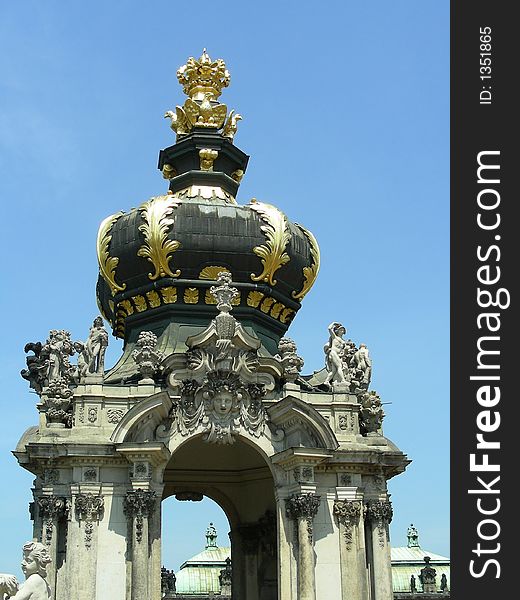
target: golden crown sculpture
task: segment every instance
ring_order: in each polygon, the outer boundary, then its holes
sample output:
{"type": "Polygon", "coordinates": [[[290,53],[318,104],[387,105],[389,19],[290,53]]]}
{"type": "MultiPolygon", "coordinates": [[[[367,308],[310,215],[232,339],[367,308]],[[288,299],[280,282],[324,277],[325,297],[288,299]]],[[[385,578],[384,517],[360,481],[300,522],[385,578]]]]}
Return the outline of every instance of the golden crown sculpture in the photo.
{"type": "Polygon", "coordinates": [[[177,77],[183,88],[185,94],[189,96],[182,107],[176,106],[175,112],[167,111],[164,116],[171,120],[170,126],[176,133],[178,138],[188,134],[196,127],[222,129],[221,135],[232,141],[237,130],[238,121],[243,118],[233,110],[227,116],[227,105],[218,103],[217,99],[221,94],[223,88],[228,86],[231,78],[223,59],[212,60],[204,48],[201,58],[197,59],[190,57],[185,65],[181,66],[177,72],[177,77]]]}

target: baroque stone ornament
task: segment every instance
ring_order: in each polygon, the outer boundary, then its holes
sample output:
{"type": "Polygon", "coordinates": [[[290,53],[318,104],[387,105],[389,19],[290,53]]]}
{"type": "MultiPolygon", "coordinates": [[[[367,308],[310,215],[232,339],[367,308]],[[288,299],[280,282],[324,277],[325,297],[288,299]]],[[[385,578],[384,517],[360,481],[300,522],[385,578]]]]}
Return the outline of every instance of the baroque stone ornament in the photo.
{"type": "Polygon", "coordinates": [[[436,570],[430,564],[431,559],[428,555],[424,557],[425,566],[421,570],[419,575],[419,579],[422,585],[424,593],[434,593],[437,591],[436,586],[436,570]]]}
{"type": "Polygon", "coordinates": [[[149,279],[154,281],[161,277],[176,277],[180,276],[180,270],[172,271],[169,265],[171,255],[180,247],[180,241],[168,239],[168,232],[174,223],[173,211],[179,206],[179,202],[174,201],[172,196],[168,195],[155,197],[142,204],[140,208],[144,223],[139,226],[139,231],[144,234],[145,241],[138,251],[137,255],[145,258],[152,263],[155,271],[148,274],[149,279]]]}
{"type": "Polygon", "coordinates": [[[388,526],[392,519],[393,515],[393,510],[390,501],[386,500],[369,500],[366,504],[366,518],[374,524],[378,529],[379,546],[384,548],[385,541],[388,537],[388,526]]]}
{"type": "Polygon", "coordinates": [[[155,491],[148,491],[141,489],[137,489],[132,491],[128,491],[123,503],[124,512],[127,517],[135,519],[135,529],[137,542],[141,543],[143,535],[143,519],[151,516],[156,509],[157,499],[155,491]]]}
{"type": "Polygon", "coordinates": [[[156,350],[157,342],[157,337],[153,332],[143,331],[139,335],[135,348],[132,353],[132,356],[137,365],[142,378],[140,382],[154,384],[153,376],[158,372],[160,364],[164,357],[163,353],[156,350]]]}
{"type": "Polygon", "coordinates": [[[287,382],[294,382],[298,377],[304,364],[304,359],[297,354],[297,348],[295,343],[291,338],[282,337],[278,344],[278,348],[280,359],[282,363],[284,376],[287,382]]]}
{"type": "Polygon", "coordinates": [[[93,522],[101,520],[104,509],[104,498],[100,495],[95,495],[91,493],[83,493],[77,495],[75,499],[75,509],[78,520],[84,522],[85,540],[85,547],[90,548],[92,544],[93,528],[93,522]]]}
{"type": "Polygon", "coordinates": [[[286,513],[288,517],[296,521],[301,518],[305,518],[307,522],[307,529],[310,543],[312,542],[313,530],[313,520],[317,513],[321,500],[321,496],[311,493],[302,493],[300,494],[294,494],[285,499],[286,505],[286,513]]]}
{"type": "Polygon", "coordinates": [[[47,574],[47,567],[52,561],[47,547],[39,542],[31,541],[23,545],[23,556],[21,564],[21,569],[24,574],[26,579],[24,583],[20,586],[15,576],[9,575],[4,575],[0,574],[0,597],[3,600],[5,594],[12,600],[51,600],[51,588],[46,580],[47,574]]]}
{"type": "Polygon", "coordinates": [[[360,432],[364,435],[377,433],[381,428],[383,419],[385,415],[382,406],[381,400],[378,394],[375,391],[363,392],[359,398],[360,408],[359,416],[360,424],[360,432]]]}
{"type": "Polygon", "coordinates": [[[167,597],[167,598],[171,595],[176,593],[176,576],[173,570],[168,570],[163,566],[161,569],[161,589],[162,597],[167,597]]]}
{"type": "Polygon", "coordinates": [[[266,236],[266,243],[253,248],[253,252],[260,257],[263,266],[263,270],[259,275],[251,274],[252,281],[264,281],[273,287],[277,282],[274,278],[276,271],[289,262],[290,258],[286,251],[287,246],[291,240],[291,236],[286,218],[282,212],[277,208],[269,204],[260,202],[253,198],[250,203],[251,209],[258,213],[265,224],[261,226],[261,229],[266,236]]]}
{"type": "Polygon", "coordinates": [[[53,532],[53,525],[54,521],[64,516],[67,510],[67,503],[65,498],[52,495],[44,496],[37,499],[37,503],[40,515],[42,519],[43,527],[42,535],[47,546],[51,544],[53,532]]]}
{"type": "Polygon", "coordinates": [[[258,371],[259,360],[257,351],[260,346],[258,338],[249,335],[230,313],[233,300],[239,292],[231,284],[231,274],[223,271],[217,275],[218,285],[211,286],[210,291],[215,299],[219,313],[202,333],[187,339],[189,349],[186,355],[186,376],[177,381],[178,374],[174,374],[173,379],[180,388],[181,397],[175,418],[179,432],[184,436],[190,435],[200,426],[204,434],[203,439],[208,443],[231,444],[242,429],[255,437],[261,437],[268,419],[262,400],[268,390],[274,387],[273,376],[258,371]]]}
{"type": "Polygon", "coordinates": [[[219,576],[220,592],[221,596],[230,596],[232,587],[232,568],[231,557],[227,557],[225,562],[226,562],[225,568],[221,570],[219,576]]]}
{"type": "Polygon", "coordinates": [[[360,501],[340,500],[336,500],[333,507],[333,512],[337,519],[344,527],[344,534],[347,550],[350,550],[352,546],[353,536],[353,528],[359,521],[362,510],[360,501]]]}
{"type": "Polygon", "coordinates": [[[46,409],[47,424],[51,427],[64,427],[71,424],[71,413],[70,411],[72,403],[73,392],[69,387],[67,380],[61,377],[51,381],[48,386],[44,388],[42,395],[42,399],[46,409]]]}

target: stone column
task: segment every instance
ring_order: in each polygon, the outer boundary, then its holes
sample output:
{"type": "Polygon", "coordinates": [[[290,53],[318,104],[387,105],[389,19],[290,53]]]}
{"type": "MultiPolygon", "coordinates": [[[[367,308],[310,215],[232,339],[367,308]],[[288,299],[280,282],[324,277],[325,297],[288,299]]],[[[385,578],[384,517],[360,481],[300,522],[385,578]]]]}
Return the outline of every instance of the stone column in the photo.
{"type": "Polygon", "coordinates": [[[258,600],[259,596],[258,567],[258,556],[259,530],[256,525],[243,525],[238,528],[242,543],[242,549],[245,559],[245,597],[248,600],[258,600]]]}
{"type": "Polygon", "coordinates": [[[50,556],[52,561],[47,568],[47,580],[51,588],[51,598],[56,598],[56,571],[58,544],[58,533],[59,521],[65,517],[68,506],[67,500],[65,498],[52,495],[46,495],[38,498],[37,501],[39,517],[41,524],[41,541],[48,546],[50,556]]]}
{"type": "Polygon", "coordinates": [[[239,600],[246,597],[245,588],[245,558],[243,550],[241,537],[238,528],[235,528],[230,531],[229,536],[231,545],[232,565],[232,600],[239,600]]]}
{"type": "Polygon", "coordinates": [[[320,502],[320,496],[310,493],[293,494],[291,497],[286,499],[286,509],[289,516],[295,521],[297,530],[298,550],[298,600],[316,600],[315,567],[315,563],[313,545],[313,520],[318,510],[320,502]]]}
{"type": "Polygon", "coordinates": [[[149,598],[149,586],[150,582],[149,573],[149,555],[150,551],[149,536],[149,519],[153,514],[156,508],[157,498],[155,491],[146,491],[142,489],[128,491],[124,503],[124,511],[130,522],[132,536],[131,541],[131,600],[141,600],[149,598]]]}
{"type": "Polygon", "coordinates": [[[366,517],[370,530],[371,535],[372,559],[371,582],[373,595],[372,600],[393,600],[393,595],[389,538],[388,526],[391,521],[393,513],[391,503],[387,500],[369,500],[366,506],[366,517]]]}
{"type": "Polygon", "coordinates": [[[293,587],[292,574],[294,571],[295,563],[290,542],[291,530],[290,522],[285,502],[286,497],[281,495],[279,491],[275,489],[276,500],[277,504],[277,522],[278,550],[277,554],[278,570],[278,588],[279,600],[291,600],[293,597],[293,587]]]}
{"type": "Polygon", "coordinates": [[[335,500],[333,511],[339,527],[340,539],[341,579],[342,591],[341,596],[343,600],[368,600],[366,592],[366,570],[364,562],[364,543],[362,539],[364,535],[363,528],[359,526],[362,522],[361,517],[363,510],[361,500],[335,500]]]}
{"type": "MultiPolygon", "coordinates": [[[[149,584],[149,600],[161,600],[162,593],[161,588],[161,525],[162,517],[161,510],[153,510],[149,517],[149,535],[150,551],[149,574],[150,579],[149,584]]],[[[155,493],[157,498],[162,495],[162,487],[160,490],[156,488],[155,493]]]]}

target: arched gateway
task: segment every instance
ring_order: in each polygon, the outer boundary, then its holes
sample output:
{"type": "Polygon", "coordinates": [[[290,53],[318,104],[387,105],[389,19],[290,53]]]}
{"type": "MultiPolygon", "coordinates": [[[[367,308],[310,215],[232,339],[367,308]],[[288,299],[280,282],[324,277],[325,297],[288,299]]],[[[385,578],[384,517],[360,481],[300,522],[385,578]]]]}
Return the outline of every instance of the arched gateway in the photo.
{"type": "Polygon", "coordinates": [[[409,461],[381,432],[383,413],[379,396],[369,388],[372,365],[366,347],[344,339],[345,329],[338,323],[330,324],[325,369],[310,376],[300,375],[303,363],[292,340],[283,336],[318,274],[319,250],[315,238],[306,228],[291,223],[275,206],[254,200],[242,207],[234,200],[249,158],[232,143],[240,117],[217,101],[222,89],[230,83],[223,60],[212,61],[205,51],[199,60],[191,58],[177,73],[188,97],[183,106],[167,113],[178,142],[160,153],[159,167],[169,183],[168,194],[153,198],[127,213],[118,213],[102,221],[98,236],[99,279],[97,289],[99,307],[116,335],[124,339],[124,353],[114,368],[104,373],[104,354],[108,339],[102,319],[95,320],[86,343],[73,343],[65,330],[52,330],[46,343],[27,344],[28,368],[22,373],[39,395],[40,422],[24,434],[15,453],[21,465],[37,475],[32,508],[35,538],[47,545],[53,560],[47,576],[56,600],[159,600],[161,596],[161,501],[173,495],[186,500],[209,496],[221,506],[229,519],[232,554],[232,597],[238,600],[390,600],[392,596],[388,526],[392,513],[385,481],[404,470],[409,461]],[[77,366],[68,361],[77,352],[77,366]]]}

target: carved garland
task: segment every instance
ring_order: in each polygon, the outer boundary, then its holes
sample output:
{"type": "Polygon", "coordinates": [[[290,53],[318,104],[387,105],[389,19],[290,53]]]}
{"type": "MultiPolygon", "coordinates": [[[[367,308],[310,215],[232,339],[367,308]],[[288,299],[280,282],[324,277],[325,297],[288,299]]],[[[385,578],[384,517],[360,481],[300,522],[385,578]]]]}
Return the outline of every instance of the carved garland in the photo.
{"type": "Polygon", "coordinates": [[[139,544],[142,540],[143,532],[143,523],[144,517],[150,517],[156,509],[156,491],[146,491],[142,489],[135,489],[137,490],[127,492],[124,502],[123,508],[125,515],[129,518],[135,518],[135,523],[136,539],[139,544]]]}
{"type": "Polygon", "coordinates": [[[333,507],[333,512],[336,517],[338,522],[344,527],[344,534],[347,550],[350,550],[352,546],[353,536],[353,528],[359,521],[361,513],[361,502],[357,501],[341,500],[336,500],[333,507]]]}
{"type": "Polygon", "coordinates": [[[161,277],[176,277],[180,276],[180,270],[173,272],[169,265],[170,255],[180,247],[180,241],[167,239],[168,230],[174,224],[174,218],[170,216],[175,208],[179,207],[179,202],[173,201],[171,195],[154,197],[140,206],[142,218],[146,222],[138,227],[145,237],[145,241],[136,254],[147,259],[154,265],[155,272],[148,274],[149,279],[154,281],[161,277]]]}
{"type": "Polygon", "coordinates": [[[275,272],[281,267],[289,262],[290,257],[285,251],[288,244],[291,238],[286,219],[282,212],[275,207],[269,204],[259,202],[253,199],[250,205],[252,210],[258,213],[266,225],[262,225],[261,230],[266,234],[266,243],[253,248],[253,252],[260,257],[263,265],[263,270],[259,275],[251,274],[252,281],[264,281],[273,287],[276,283],[274,276],[275,272]]]}
{"type": "Polygon", "coordinates": [[[117,291],[122,291],[126,288],[126,284],[119,285],[115,280],[115,270],[119,262],[119,258],[109,256],[109,245],[112,238],[111,231],[113,224],[125,213],[119,212],[110,216],[103,220],[98,231],[97,242],[97,253],[100,272],[103,278],[110,288],[113,296],[117,291]]]}
{"type": "Polygon", "coordinates": [[[303,268],[304,281],[302,289],[298,292],[292,292],[292,296],[297,300],[301,301],[312,287],[317,277],[320,266],[320,250],[316,238],[309,230],[298,224],[295,225],[302,231],[309,241],[312,261],[311,265],[303,268]]]}

